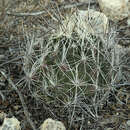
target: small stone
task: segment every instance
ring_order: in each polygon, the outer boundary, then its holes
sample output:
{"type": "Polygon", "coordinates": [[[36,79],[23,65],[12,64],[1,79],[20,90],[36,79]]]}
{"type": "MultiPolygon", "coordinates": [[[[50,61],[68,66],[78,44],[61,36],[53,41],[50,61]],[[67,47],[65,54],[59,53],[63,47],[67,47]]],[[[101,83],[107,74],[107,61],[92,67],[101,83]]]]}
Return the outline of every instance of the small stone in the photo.
{"type": "Polygon", "coordinates": [[[15,106],[12,107],[17,111],[20,107],[19,105],[15,105],[15,106]]]}
{"type": "Polygon", "coordinates": [[[127,21],[127,24],[130,28],[130,17],[127,21]]]}
{"type": "Polygon", "coordinates": [[[129,127],[130,127],[130,120],[129,120],[126,122],[129,127]]]}
{"type": "Polygon", "coordinates": [[[110,19],[115,22],[119,22],[118,21],[123,19],[127,17],[128,17],[129,10],[128,9],[128,0],[98,0],[99,4],[100,7],[103,13],[110,19]]]}
{"type": "Polygon", "coordinates": [[[13,118],[5,118],[3,123],[1,127],[0,126],[0,130],[21,130],[20,123],[15,117],[11,117],[13,118]]]}
{"type": "Polygon", "coordinates": [[[57,121],[49,118],[47,119],[46,119],[42,125],[41,124],[40,130],[66,130],[66,129],[63,123],[59,121],[57,121]]]}

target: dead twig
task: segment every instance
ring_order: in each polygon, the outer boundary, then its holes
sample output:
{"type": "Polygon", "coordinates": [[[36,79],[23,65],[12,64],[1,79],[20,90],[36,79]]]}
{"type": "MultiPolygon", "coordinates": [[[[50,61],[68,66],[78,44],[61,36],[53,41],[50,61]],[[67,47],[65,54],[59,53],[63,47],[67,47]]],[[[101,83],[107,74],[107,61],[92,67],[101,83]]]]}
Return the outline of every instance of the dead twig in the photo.
{"type": "MultiPolygon", "coordinates": [[[[7,15],[18,16],[20,17],[25,16],[35,16],[43,14],[44,14],[48,13],[44,10],[43,11],[28,13],[29,12],[25,13],[21,13],[17,12],[19,13],[15,12],[7,12],[7,15]]],[[[61,5],[63,6],[59,7],[59,10],[72,8],[84,5],[88,5],[89,3],[93,4],[97,2],[93,1],[90,1],[92,2],[87,2],[83,3],[83,2],[71,4],[65,5],[61,5]]],[[[50,9],[49,11],[54,11],[54,9],[50,9]]]]}

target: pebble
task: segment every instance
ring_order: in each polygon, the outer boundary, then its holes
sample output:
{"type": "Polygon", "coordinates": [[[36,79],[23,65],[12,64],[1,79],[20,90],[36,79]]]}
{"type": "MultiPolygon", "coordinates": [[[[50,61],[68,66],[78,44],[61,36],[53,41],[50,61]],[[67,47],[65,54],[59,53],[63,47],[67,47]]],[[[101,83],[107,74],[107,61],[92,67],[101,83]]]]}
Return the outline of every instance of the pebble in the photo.
{"type": "Polygon", "coordinates": [[[130,120],[129,120],[126,122],[129,127],[130,127],[130,120]]]}

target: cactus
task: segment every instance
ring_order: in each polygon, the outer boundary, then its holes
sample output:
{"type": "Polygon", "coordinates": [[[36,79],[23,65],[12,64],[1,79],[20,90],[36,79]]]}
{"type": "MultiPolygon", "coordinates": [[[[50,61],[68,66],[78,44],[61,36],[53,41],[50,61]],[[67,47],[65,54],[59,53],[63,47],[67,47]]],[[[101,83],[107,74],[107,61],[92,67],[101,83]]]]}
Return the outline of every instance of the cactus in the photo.
{"type": "Polygon", "coordinates": [[[32,35],[26,35],[26,46],[23,50],[24,55],[23,58],[23,64],[24,62],[23,68],[25,75],[24,79],[25,83],[29,88],[31,92],[33,97],[37,100],[42,102],[42,101],[50,106],[52,105],[55,109],[51,111],[58,111],[58,115],[59,117],[64,115],[67,116],[68,121],[71,127],[72,123],[73,125],[74,120],[79,120],[76,118],[83,118],[77,116],[78,112],[84,115],[84,117],[89,117],[95,120],[98,118],[98,110],[102,103],[107,99],[110,92],[110,86],[111,82],[113,82],[116,75],[116,69],[112,65],[112,60],[111,51],[108,51],[106,48],[105,49],[101,38],[92,34],[88,34],[87,37],[79,37],[77,33],[73,31],[70,37],[63,35],[59,35],[59,33],[52,33],[48,39],[41,38],[37,38],[32,35]]]}

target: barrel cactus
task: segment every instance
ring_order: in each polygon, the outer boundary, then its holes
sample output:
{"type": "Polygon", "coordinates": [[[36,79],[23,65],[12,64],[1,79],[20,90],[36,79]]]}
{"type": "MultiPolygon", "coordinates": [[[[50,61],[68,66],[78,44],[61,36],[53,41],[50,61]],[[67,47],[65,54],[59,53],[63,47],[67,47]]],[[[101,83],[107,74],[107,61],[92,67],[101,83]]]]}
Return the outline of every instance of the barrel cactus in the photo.
{"type": "Polygon", "coordinates": [[[78,114],[79,112],[82,116],[83,112],[85,117],[89,117],[93,119],[98,119],[98,109],[109,94],[110,86],[111,81],[115,79],[115,68],[112,68],[111,57],[110,53],[104,46],[101,37],[95,35],[87,32],[87,37],[83,37],[78,35],[72,28],[71,36],[69,37],[65,35],[59,35],[59,33],[55,32],[50,35],[49,38],[37,38],[31,35],[27,35],[25,43],[24,41],[25,49],[23,49],[24,54],[23,59],[23,67],[25,75],[24,81],[29,88],[34,98],[39,101],[48,104],[59,117],[67,116],[69,124],[72,125],[74,120],[79,120],[83,117],[79,117],[78,114]]]}

